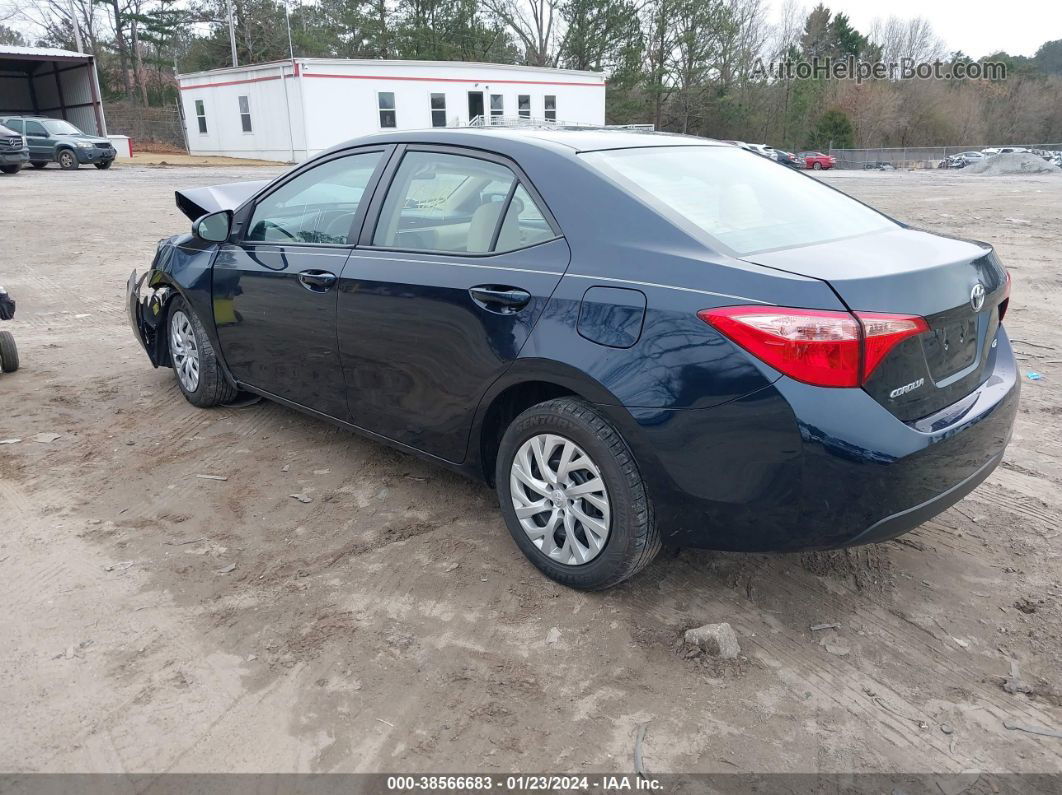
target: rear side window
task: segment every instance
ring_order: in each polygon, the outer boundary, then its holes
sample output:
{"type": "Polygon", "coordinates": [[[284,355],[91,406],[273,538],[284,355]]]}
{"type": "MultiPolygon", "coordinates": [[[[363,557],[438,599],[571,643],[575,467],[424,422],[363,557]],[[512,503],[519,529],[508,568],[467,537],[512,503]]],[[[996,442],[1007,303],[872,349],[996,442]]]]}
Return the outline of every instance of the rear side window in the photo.
{"type": "Polygon", "coordinates": [[[2,123],[8,128],[17,133],[22,134],[23,132],[23,121],[19,119],[11,119],[2,123]]]}
{"type": "Polygon", "coordinates": [[[723,248],[740,257],[767,250],[814,244],[898,227],[881,214],[811,178],[759,156],[728,146],[682,146],[678,147],[652,147],[584,153],[587,162],[667,216],[693,224],[723,248]]]}
{"type": "Polygon", "coordinates": [[[321,244],[344,245],[354,242],[350,239],[353,222],[364,193],[381,157],[381,152],[368,152],[331,160],[297,176],[258,203],[252,216],[246,241],[285,244],[321,244]]]}
{"type": "Polygon", "coordinates": [[[473,157],[444,153],[412,151],[404,156],[385,199],[372,242],[378,247],[457,253],[482,253],[511,250],[555,237],[554,232],[528,192],[519,184],[513,170],[498,163],[473,157]]]}
{"type": "Polygon", "coordinates": [[[29,136],[40,136],[42,137],[47,136],[47,132],[41,123],[34,121],[26,121],[25,134],[29,136]]]}

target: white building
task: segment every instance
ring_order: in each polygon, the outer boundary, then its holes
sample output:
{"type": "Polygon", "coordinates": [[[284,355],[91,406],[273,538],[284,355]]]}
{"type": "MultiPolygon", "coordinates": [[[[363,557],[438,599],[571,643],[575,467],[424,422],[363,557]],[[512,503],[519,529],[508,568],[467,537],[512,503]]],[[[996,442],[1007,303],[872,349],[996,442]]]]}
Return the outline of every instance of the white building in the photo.
{"type": "Polygon", "coordinates": [[[214,70],[178,76],[189,150],[194,155],[216,155],[298,162],[343,141],[377,131],[499,123],[521,118],[599,125],[605,122],[605,79],[602,73],[481,63],[297,58],[289,61],[214,70]]]}

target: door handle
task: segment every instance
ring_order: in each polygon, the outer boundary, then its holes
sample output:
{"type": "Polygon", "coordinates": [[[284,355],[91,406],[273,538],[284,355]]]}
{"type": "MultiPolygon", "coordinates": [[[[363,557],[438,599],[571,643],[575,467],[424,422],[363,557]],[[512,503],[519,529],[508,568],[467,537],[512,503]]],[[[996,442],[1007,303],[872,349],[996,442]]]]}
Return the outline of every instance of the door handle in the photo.
{"type": "Polygon", "coordinates": [[[336,274],[327,271],[315,270],[308,270],[299,273],[297,279],[307,289],[314,292],[326,292],[337,280],[336,274]]]}
{"type": "Polygon", "coordinates": [[[530,302],[531,296],[529,292],[518,288],[499,286],[489,286],[485,285],[471,288],[469,292],[474,301],[485,308],[505,314],[515,313],[524,307],[530,302]]]}

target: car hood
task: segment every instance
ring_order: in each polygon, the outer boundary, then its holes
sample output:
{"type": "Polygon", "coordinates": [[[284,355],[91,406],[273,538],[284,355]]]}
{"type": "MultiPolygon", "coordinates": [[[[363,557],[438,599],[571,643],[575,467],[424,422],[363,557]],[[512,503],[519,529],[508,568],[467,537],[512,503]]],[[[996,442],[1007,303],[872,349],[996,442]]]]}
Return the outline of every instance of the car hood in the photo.
{"type": "Polygon", "coordinates": [[[177,207],[193,222],[204,215],[222,210],[234,210],[269,182],[266,180],[222,184],[205,187],[185,189],[175,191],[177,207]]]}

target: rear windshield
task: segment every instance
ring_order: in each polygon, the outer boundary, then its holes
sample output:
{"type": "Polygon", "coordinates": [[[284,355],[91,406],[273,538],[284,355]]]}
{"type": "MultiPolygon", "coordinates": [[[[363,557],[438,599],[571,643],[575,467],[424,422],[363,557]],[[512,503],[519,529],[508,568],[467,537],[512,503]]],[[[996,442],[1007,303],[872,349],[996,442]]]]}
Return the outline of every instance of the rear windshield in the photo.
{"type": "Polygon", "coordinates": [[[589,163],[667,215],[674,215],[691,223],[735,255],[743,256],[762,251],[813,244],[893,228],[897,225],[879,213],[810,178],[756,154],[725,146],[695,146],[687,147],[656,147],[590,152],[583,155],[589,163]]]}

